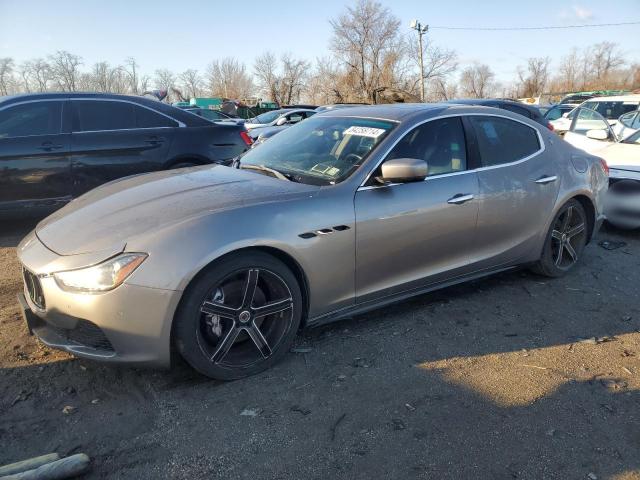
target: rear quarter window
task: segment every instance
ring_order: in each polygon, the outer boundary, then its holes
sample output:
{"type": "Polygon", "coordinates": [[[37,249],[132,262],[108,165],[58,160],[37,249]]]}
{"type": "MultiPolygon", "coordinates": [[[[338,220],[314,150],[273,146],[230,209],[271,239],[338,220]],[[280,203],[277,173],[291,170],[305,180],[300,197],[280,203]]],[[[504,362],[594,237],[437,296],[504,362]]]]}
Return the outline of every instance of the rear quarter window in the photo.
{"type": "Polygon", "coordinates": [[[540,151],[541,147],[537,131],[533,128],[524,124],[507,118],[486,116],[471,116],[470,120],[476,135],[481,161],[483,167],[505,164],[521,160],[540,151]]]}

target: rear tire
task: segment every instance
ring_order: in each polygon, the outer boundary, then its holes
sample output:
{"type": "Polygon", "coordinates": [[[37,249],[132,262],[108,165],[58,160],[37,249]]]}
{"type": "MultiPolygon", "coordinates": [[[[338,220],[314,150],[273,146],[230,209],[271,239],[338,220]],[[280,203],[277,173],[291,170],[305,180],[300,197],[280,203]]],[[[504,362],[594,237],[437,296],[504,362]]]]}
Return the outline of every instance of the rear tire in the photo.
{"type": "Polygon", "coordinates": [[[302,295],[295,275],[279,260],[262,252],[246,252],[226,257],[207,268],[185,292],[175,318],[174,342],[182,357],[196,370],[206,376],[220,380],[233,380],[253,375],[267,369],[279,361],[289,350],[296,336],[302,317],[302,295]]]}
{"type": "Polygon", "coordinates": [[[572,199],[560,208],[553,221],[546,236],[543,251],[541,257],[531,268],[535,273],[549,277],[561,277],[575,266],[582,254],[587,241],[588,225],[586,214],[584,208],[577,200],[572,199]]]}

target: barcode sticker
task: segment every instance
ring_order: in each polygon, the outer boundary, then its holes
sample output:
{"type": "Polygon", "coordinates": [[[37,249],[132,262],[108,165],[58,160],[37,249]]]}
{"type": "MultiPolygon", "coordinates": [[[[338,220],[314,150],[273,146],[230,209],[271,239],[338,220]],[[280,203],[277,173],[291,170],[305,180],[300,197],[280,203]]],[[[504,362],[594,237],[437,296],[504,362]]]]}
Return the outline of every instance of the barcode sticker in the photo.
{"type": "Polygon", "coordinates": [[[342,133],[345,135],[349,135],[362,136],[367,137],[376,138],[383,134],[386,130],[382,129],[370,127],[355,126],[351,126],[342,133]]]}

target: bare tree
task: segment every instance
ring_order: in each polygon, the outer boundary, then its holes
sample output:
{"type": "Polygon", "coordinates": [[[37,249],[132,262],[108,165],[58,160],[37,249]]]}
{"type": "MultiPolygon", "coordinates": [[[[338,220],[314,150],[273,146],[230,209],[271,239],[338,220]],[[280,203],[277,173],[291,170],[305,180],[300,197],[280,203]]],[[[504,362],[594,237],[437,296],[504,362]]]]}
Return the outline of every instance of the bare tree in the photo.
{"type": "Polygon", "coordinates": [[[253,82],[250,75],[247,72],[245,65],[230,57],[219,60],[215,60],[210,63],[207,69],[207,83],[210,95],[233,99],[242,99],[250,97],[253,91],[253,82]]]}
{"type": "MultiPolygon", "coordinates": [[[[423,53],[424,65],[424,78],[428,86],[436,89],[435,97],[442,97],[444,91],[441,87],[449,82],[445,81],[455,72],[458,66],[458,55],[455,50],[444,48],[432,43],[428,43],[423,53]]],[[[416,79],[413,83],[412,91],[418,92],[420,79],[419,70],[419,47],[418,43],[413,36],[408,36],[406,41],[410,58],[418,72],[416,79]]]]}
{"type": "Polygon", "coordinates": [[[197,70],[193,69],[188,69],[180,74],[179,77],[182,87],[182,91],[184,95],[188,98],[194,98],[200,96],[201,87],[202,79],[200,75],[197,70]]]}
{"type": "Polygon", "coordinates": [[[52,81],[53,75],[51,67],[47,61],[41,58],[38,58],[30,62],[30,75],[34,83],[34,89],[40,92],[44,92],[48,90],[50,82],[52,81]]]}
{"type": "Polygon", "coordinates": [[[147,75],[143,75],[140,80],[139,89],[140,94],[149,90],[150,86],[151,78],[147,75]]]}
{"type": "Polygon", "coordinates": [[[270,52],[266,52],[256,58],[254,65],[254,71],[259,83],[261,90],[273,101],[277,102],[279,95],[279,79],[277,71],[277,60],[275,55],[270,52]]]}
{"type": "Polygon", "coordinates": [[[573,91],[577,90],[580,83],[580,62],[581,64],[580,56],[577,49],[575,47],[571,52],[571,53],[563,57],[558,68],[558,75],[555,80],[555,89],[562,91],[573,91]]]}
{"type": "Polygon", "coordinates": [[[167,101],[171,100],[170,99],[171,93],[172,88],[175,87],[176,79],[174,73],[167,69],[157,69],[154,73],[154,85],[156,89],[163,90],[167,91],[167,101]]]}
{"type": "Polygon", "coordinates": [[[591,61],[594,78],[607,81],[614,70],[624,65],[625,61],[621,53],[619,53],[617,44],[605,41],[595,45],[592,48],[591,55],[592,59],[591,61]]]}
{"type": "Polygon", "coordinates": [[[8,56],[4,58],[0,58],[0,95],[8,95],[12,86],[13,80],[13,76],[14,60],[8,56]]]}
{"type": "Polygon", "coordinates": [[[128,89],[132,94],[137,95],[141,92],[139,85],[139,80],[138,75],[139,65],[133,57],[127,57],[125,60],[123,69],[127,79],[128,79],[128,89]]]}
{"type": "Polygon", "coordinates": [[[495,87],[495,83],[494,81],[495,75],[488,65],[482,64],[476,64],[467,67],[461,72],[460,83],[460,89],[462,94],[467,97],[476,98],[485,98],[489,97],[494,93],[495,87]]]}
{"type": "Polygon", "coordinates": [[[550,61],[550,57],[540,57],[538,58],[529,58],[526,71],[521,67],[518,67],[518,75],[520,86],[518,96],[527,97],[534,97],[543,94],[548,81],[548,72],[550,61]]]}
{"type": "Polygon", "coordinates": [[[281,60],[282,68],[282,72],[279,83],[280,84],[279,103],[284,105],[295,103],[299,101],[307,79],[310,65],[306,60],[294,58],[291,54],[287,53],[282,56],[281,60]]]}
{"type": "MultiPolygon", "coordinates": [[[[346,66],[356,83],[353,85],[355,92],[361,99],[375,103],[377,91],[382,87],[391,87],[395,85],[381,85],[381,78],[386,59],[402,47],[402,41],[399,36],[400,20],[393,15],[389,9],[372,0],[358,0],[354,7],[348,7],[345,13],[330,21],[333,31],[333,36],[331,40],[331,49],[339,60],[346,66]]],[[[386,62],[387,68],[390,62],[386,62]]]]}
{"type": "Polygon", "coordinates": [[[49,57],[49,61],[53,80],[58,88],[63,91],[77,91],[77,85],[80,74],[80,65],[82,65],[82,58],[66,51],[58,51],[49,57]]]}

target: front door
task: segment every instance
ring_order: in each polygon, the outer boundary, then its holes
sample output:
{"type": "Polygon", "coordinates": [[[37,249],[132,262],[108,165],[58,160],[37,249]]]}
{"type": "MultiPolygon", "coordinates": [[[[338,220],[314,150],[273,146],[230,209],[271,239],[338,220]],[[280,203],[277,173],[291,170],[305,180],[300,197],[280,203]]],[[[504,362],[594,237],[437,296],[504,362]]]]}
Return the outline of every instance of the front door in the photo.
{"type": "Polygon", "coordinates": [[[0,111],[0,210],[14,210],[19,207],[51,209],[61,206],[71,198],[71,185],[69,151],[69,135],[61,132],[63,100],[42,100],[10,106],[0,111]]]}
{"type": "Polygon", "coordinates": [[[469,261],[469,247],[473,242],[478,210],[478,184],[476,174],[468,165],[464,131],[459,117],[429,121],[417,127],[402,138],[385,159],[402,158],[419,158],[428,163],[428,176],[424,181],[380,186],[375,179],[379,172],[374,172],[368,183],[357,191],[355,197],[356,227],[356,294],[358,303],[418,288],[467,273],[469,261]]]}

